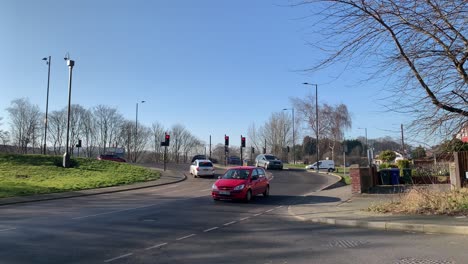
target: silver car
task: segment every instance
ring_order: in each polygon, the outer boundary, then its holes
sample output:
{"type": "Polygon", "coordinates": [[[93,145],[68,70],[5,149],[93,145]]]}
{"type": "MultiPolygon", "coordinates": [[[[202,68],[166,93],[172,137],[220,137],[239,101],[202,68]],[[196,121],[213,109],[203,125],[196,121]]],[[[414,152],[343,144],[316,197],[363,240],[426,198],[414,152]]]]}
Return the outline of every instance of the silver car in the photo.
{"type": "Polygon", "coordinates": [[[261,154],[257,156],[255,160],[255,166],[260,167],[262,167],[266,169],[283,169],[283,162],[275,156],[270,154],[261,154]]]}

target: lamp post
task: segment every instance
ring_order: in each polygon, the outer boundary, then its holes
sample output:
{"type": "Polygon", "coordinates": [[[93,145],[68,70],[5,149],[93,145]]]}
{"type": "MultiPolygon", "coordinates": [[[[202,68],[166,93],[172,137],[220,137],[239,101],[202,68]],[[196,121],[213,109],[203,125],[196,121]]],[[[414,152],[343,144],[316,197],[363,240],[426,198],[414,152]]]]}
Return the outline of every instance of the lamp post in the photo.
{"type": "Polygon", "coordinates": [[[283,111],[287,110],[291,110],[292,112],[292,128],[293,132],[292,130],[293,136],[293,160],[294,164],[296,164],[296,160],[295,155],[296,154],[295,149],[295,132],[294,125],[295,121],[294,116],[294,108],[284,108],[283,111]]]}
{"type": "MultiPolygon", "coordinates": [[[[137,149],[137,145],[138,123],[138,106],[139,102],[138,101],[136,104],[136,115],[135,130],[134,147],[134,163],[136,163],[137,159],[137,154],[136,156],[137,149]]],[[[139,103],[145,103],[145,101],[143,100],[139,103]]]]}
{"type": "Polygon", "coordinates": [[[41,60],[47,61],[46,62],[48,66],[48,75],[47,86],[46,103],[46,107],[44,125],[45,123],[44,138],[43,153],[44,155],[47,154],[46,150],[47,150],[46,146],[48,125],[48,106],[49,94],[50,76],[51,58],[51,56],[48,56],[48,58],[46,57],[41,60]]]}
{"type": "Polygon", "coordinates": [[[69,132],[70,124],[71,104],[71,99],[72,71],[75,63],[72,59],[71,61],[68,56],[64,58],[67,62],[67,66],[69,67],[69,72],[68,93],[68,106],[67,123],[66,144],[66,151],[63,158],[63,167],[68,168],[70,165],[69,141],[69,132]]]}
{"type": "Polygon", "coordinates": [[[368,141],[367,132],[367,128],[357,128],[360,129],[364,129],[365,131],[365,137],[366,141],[365,146],[366,153],[368,160],[368,164],[370,167],[370,159],[368,151],[369,147],[368,149],[368,141]]]}
{"type": "Polygon", "coordinates": [[[315,91],[316,97],[315,95],[316,103],[315,101],[316,115],[316,146],[317,158],[316,162],[317,166],[317,172],[321,172],[319,170],[319,131],[318,112],[318,85],[305,82],[302,84],[306,85],[310,85],[315,86],[315,91]]]}

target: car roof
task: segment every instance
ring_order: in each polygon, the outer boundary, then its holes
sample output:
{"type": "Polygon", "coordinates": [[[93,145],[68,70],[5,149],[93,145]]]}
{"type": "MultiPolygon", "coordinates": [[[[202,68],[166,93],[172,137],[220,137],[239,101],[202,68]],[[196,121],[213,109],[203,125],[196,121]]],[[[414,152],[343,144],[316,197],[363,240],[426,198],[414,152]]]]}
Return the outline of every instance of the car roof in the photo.
{"type": "MultiPolygon", "coordinates": [[[[235,169],[247,169],[251,170],[256,168],[258,167],[252,166],[237,166],[235,167],[229,167],[228,170],[235,169]]],[[[258,168],[261,169],[263,168],[258,168]]]]}
{"type": "Polygon", "coordinates": [[[211,162],[211,160],[205,159],[195,159],[199,162],[211,162]]]}

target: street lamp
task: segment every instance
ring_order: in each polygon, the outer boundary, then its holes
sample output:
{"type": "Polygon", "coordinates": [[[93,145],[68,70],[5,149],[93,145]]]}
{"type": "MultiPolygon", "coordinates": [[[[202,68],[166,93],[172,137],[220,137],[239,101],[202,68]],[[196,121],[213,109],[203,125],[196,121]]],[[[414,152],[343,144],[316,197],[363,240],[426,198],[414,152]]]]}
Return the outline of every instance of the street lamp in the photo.
{"type": "Polygon", "coordinates": [[[315,91],[316,97],[315,95],[316,103],[315,101],[316,111],[316,145],[317,159],[316,163],[317,167],[317,172],[321,172],[319,170],[319,132],[318,113],[318,85],[305,82],[302,84],[306,85],[310,85],[315,86],[315,91]]]}
{"type": "MultiPolygon", "coordinates": [[[[139,102],[138,101],[136,104],[136,116],[135,129],[134,148],[134,161],[136,164],[137,156],[136,154],[137,150],[137,141],[138,125],[138,106],[139,102]]],[[[145,103],[145,101],[143,100],[139,103],[145,103]]]]}
{"type": "Polygon", "coordinates": [[[293,137],[293,158],[294,164],[296,164],[295,153],[296,155],[295,148],[295,132],[294,125],[295,121],[294,116],[294,108],[284,108],[283,111],[287,110],[291,110],[292,112],[292,121],[293,137]]]}
{"type": "Polygon", "coordinates": [[[365,146],[366,153],[368,160],[368,164],[370,167],[370,159],[368,151],[368,141],[367,132],[367,128],[357,128],[360,129],[364,129],[365,131],[365,137],[366,141],[365,146]]]}
{"type": "Polygon", "coordinates": [[[49,94],[50,76],[51,57],[52,56],[48,56],[48,58],[46,57],[41,60],[47,61],[46,62],[46,63],[48,66],[48,76],[47,87],[46,102],[46,106],[45,119],[44,121],[45,125],[44,138],[43,153],[44,155],[47,154],[46,151],[47,132],[48,124],[48,106],[49,94]]]}
{"type": "Polygon", "coordinates": [[[66,151],[63,158],[63,167],[68,168],[70,165],[69,141],[69,132],[70,124],[71,104],[71,99],[72,71],[75,63],[74,60],[69,59],[68,55],[63,59],[67,61],[67,65],[69,68],[69,73],[68,94],[68,108],[67,123],[66,144],[66,151]]]}

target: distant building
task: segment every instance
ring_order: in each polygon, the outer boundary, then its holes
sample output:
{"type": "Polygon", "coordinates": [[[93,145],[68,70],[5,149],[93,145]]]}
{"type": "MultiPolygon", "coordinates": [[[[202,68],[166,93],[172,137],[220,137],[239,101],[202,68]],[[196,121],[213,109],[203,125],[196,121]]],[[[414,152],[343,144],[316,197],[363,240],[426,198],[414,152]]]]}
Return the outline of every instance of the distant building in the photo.
{"type": "Polygon", "coordinates": [[[457,138],[461,140],[462,142],[467,143],[468,141],[468,122],[464,124],[460,130],[455,136],[457,138]]]}

